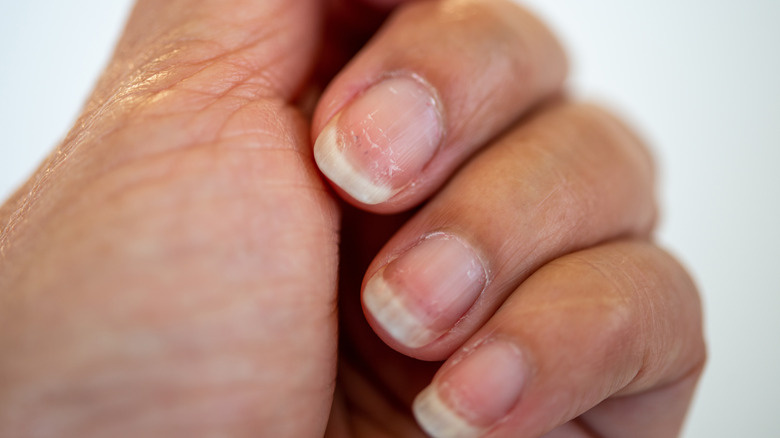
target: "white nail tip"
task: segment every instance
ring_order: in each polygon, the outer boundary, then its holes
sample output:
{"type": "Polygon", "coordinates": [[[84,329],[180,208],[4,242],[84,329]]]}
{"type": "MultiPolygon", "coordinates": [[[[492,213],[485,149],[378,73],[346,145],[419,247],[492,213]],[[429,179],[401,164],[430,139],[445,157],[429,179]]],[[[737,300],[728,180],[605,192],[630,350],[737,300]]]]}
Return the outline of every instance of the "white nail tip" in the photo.
{"type": "Polygon", "coordinates": [[[372,205],[385,202],[398,192],[389,186],[376,184],[364,174],[345,156],[336,127],[337,116],[323,130],[315,142],[314,149],[314,158],[319,168],[328,178],[351,196],[362,203],[372,205]]]}
{"type": "Polygon", "coordinates": [[[413,410],[415,418],[422,429],[433,438],[476,438],[481,436],[486,431],[482,428],[479,428],[469,423],[450,408],[440,397],[435,387],[432,385],[424,389],[415,399],[413,405],[413,410]]]}
{"type": "Polygon", "coordinates": [[[427,345],[443,333],[437,333],[431,330],[423,324],[415,317],[387,283],[382,276],[382,270],[371,278],[367,284],[363,296],[363,301],[366,308],[371,314],[392,337],[401,343],[411,348],[417,348],[427,345]]]}

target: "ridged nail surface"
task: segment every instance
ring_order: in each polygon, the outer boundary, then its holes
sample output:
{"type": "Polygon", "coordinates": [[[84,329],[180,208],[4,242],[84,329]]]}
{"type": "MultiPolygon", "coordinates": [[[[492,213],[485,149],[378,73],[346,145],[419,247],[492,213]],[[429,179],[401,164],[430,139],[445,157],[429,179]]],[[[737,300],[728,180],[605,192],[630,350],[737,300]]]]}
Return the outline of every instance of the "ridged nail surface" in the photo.
{"type": "Polygon", "coordinates": [[[328,123],[318,136],[314,148],[314,155],[318,166],[324,175],[353,198],[365,204],[378,204],[386,201],[413,182],[434,155],[441,141],[443,129],[438,103],[433,92],[425,83],[412,77],[390,77],[370,88],[350,103],[328,123]]]}

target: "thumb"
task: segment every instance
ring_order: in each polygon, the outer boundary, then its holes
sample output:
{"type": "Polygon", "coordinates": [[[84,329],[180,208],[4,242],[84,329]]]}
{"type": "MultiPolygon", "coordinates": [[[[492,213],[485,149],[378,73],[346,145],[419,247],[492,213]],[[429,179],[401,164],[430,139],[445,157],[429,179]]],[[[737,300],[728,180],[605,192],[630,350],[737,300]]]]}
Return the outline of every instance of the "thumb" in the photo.
{"type": "Polygon", "coordinates": [[[335,371],[335,316],[330,302],[335,291],[336,215],[314,176],[313,164],[299,158],[306,129],[283,105],[308,76],[317,47],[321,0],[139,0],[108,69],[77,126],[12,202],[0,239],[0,436],[311,436],[325,429],[335,371]]]}
{"type": "Polygon", "coordinates": [[[141,89],[153,92],[163,90],[185,79],[191,82],[192,88],[221,96],[239,85],[249,88],[253,96],[280,97],[289,101],[300,88],[311,70],[315,59],[321,32],[323,8],[321,0],[139,0],[134,8],[110,65],[95,92],[99,100],[120,87],[124,89],[141,89]],[[224,64],[232,66],[231,80],[225,80],[224,64]],[[219,60],[220,68],[210,69],[219,60]]]}

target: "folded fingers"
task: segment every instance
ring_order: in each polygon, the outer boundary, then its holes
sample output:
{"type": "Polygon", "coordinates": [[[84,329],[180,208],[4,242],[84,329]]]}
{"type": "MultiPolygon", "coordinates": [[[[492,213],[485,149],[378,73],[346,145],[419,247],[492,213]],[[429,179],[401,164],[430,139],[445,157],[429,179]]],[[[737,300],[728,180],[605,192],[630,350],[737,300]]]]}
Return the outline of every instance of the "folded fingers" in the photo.
{"type": "Polygon", "coordinates": [[[626,240],[607,244],[565,256],[544,266],[516,289],[491,319],[443,365],[430,386],[419,395],[414,404],[415,415],[422,426],[432,437],[536,437],[564,424],[560,436],[625,436],[648,437],[674,436],[678,433],[696,381],[695,375],[705,358],[700,305],[695,287],[683,268],[670,256],[650,243],[637,240],[626,240]],[[615,394],[623,396],[601,406],[602,401],[615,394]],[[568,423],[590,409],[588,415],[568,423]]]}
{"type": "Polygon", "coordinates": [[[436,360],[445,358],[487,320],[516,286],[542,265],[565,254],[622,236],[646,236],[652,228],[655,218],[653,166],[641,142],[619,121],[601,109],[590,105],[564,103],[548,107],[501,138],[462,168],[441,192],[398,232],[380,252],[368,270],[363,288],[363,304],[370,323],[383,340],[398,351],[419,358],[436,360]]]}

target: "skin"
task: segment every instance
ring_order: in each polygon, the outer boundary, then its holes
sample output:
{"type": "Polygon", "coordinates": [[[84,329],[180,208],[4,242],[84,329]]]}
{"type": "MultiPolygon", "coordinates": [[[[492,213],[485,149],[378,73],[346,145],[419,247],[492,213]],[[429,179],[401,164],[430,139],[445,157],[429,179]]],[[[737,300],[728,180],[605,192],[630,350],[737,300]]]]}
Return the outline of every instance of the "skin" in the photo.
{"type": "Polygon", "coordinates": [[[145,436],[406,437],[425,436],[410,413],[411,400],[430,382],[446,379],[454,365],[485,339],[497,336],[519,347],[529,371],[520,398],[499,422],[484,431],[490,437],[661,437],[677,435],[705,360],[699,297],[691,280],[676,260],[652,243],[655,210],[652,162],[640,141],[618,119],[599,108],[558,99],[566,71],[565,57],[553,36],[531,15],[505,1],[365,2],[301,0],[139,0],[115,54],[72,131],[23,187],[0,207],[0,435],[23,437],[74,436],[145,436]],[[445,139],[414,185],[379,205],[363,205],[320,176],[312,157],[312,142],[332,117],[385,72],[411,71],[436,89],[445,115],[445,139]],[[489,282],[473,305],[443,337],[415,349],[396,342],[359,302],[366,280],[425,235],[445,229],[469,240],[488,267],[489,282]],[[487,59],[488,47],[520,47],[503,58],[487,59]],[[394,13],[374,37],[384,17],[394,13]]]}

